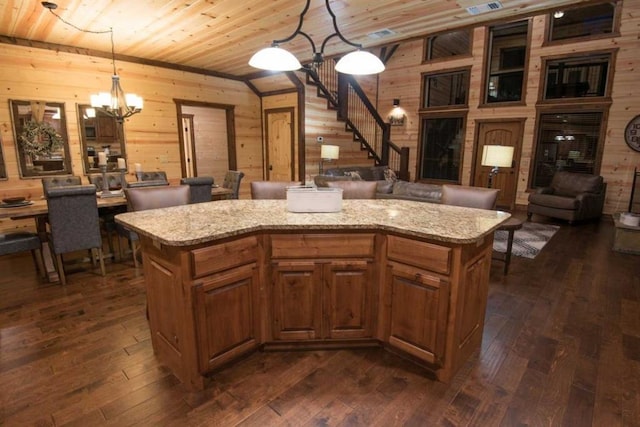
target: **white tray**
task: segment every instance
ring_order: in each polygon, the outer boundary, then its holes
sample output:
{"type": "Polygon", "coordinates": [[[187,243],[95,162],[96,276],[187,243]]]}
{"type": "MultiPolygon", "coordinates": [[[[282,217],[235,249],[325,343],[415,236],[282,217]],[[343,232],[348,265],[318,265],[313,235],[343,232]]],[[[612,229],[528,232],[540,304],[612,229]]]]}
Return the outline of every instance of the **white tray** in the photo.
{"type": "Polygon", "coordinates": [[[287,209],[289,212],[304,213],[320,213],[339,212],[342,208],[342,189],[334,188],[300,187],[288,187],[286,192],[287,202],[287,209]]]}

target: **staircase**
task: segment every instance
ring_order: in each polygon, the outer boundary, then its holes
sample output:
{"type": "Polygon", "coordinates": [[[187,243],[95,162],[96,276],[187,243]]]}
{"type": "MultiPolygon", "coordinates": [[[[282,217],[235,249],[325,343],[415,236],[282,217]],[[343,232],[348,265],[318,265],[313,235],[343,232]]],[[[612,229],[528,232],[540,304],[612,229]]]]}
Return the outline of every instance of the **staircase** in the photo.
{"type": "Polygon", "coordinates": [[[367,152],[369,158],[373,160],[376,165],[385,165],[394,170],[399,179],[409,181],[408,165],[409,159],[409,147],[399,147],[390,140],[390,125],[384,121],[353,76],[339,73],[335,71],[333,61],[327,60],[317,66],[307,68],[307,83],[317,86],[318,96],[327,99],[328,107],[337,110],[337,119],[345,123],[345,130],[353,134],[353,140],[360,144],[361,148],[367,152]]]}

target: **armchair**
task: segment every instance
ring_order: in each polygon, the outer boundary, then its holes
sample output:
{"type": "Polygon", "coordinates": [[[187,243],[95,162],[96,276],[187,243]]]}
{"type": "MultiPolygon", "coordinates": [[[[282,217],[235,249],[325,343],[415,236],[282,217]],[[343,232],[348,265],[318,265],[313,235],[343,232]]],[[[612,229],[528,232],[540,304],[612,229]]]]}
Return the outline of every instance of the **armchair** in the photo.
{"type": "Polygon", "coordinates": [[[547,216],[566,220],[571,224],[575,221],[599,218],[602,213],[606,191],[606,184],[601,176],[561,171],[554,173],[550,186],[538,189],[529,195],[527,213],[528,221],[534,213],[547,216]]]}

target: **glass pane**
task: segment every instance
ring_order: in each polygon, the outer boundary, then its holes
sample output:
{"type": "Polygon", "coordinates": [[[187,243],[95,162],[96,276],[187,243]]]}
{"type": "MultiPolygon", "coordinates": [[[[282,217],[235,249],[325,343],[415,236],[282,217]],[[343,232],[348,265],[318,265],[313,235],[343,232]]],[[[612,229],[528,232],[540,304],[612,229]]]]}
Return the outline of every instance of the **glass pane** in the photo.
{"type": "Polygon", "coordinates": [[[584,97],[601,97],[605,95],[608,71],[610,59],[609,55],[598,55],[591,57],[583,57],[564,59],[547,62],[546,81],[545,99],[571,98],[584,97]]]}
{"type": "Polygon", "coordinates": [[[451,73],[425,76],[425,82],[424,86],[427,93],[424,98],[427,102],[423,102],[423,107],[432,107],[454,105],[467,105],[467,99],[469,80],[469,73],[466,71],[451,73]]]}
{"type": "Polygon", "coordinates": [[[65,108],[63,103],[39,101],[22,101],[10,100],[15,140],[18,156],[21,177],[35,177],[67,174],[71,174],[71,166],[65,116],[65,108]]]}
{"type": "Polygon", "coordinates": [[[611,3],[603,3],[596,5],[562,11],[557,11],[551,15],[551,41],[559,40],[603,34],[609,34],[613,32],[615,5],[611,3]]]}
{"type": "Polygon", "coordinates": [[[522,101],[523,88],[524,68],[526,60],[527,48],[528,21],[490,27],[490,40],[489,65],[486,92],[486,103],[522,101]]]}
{"type": "Polygon", "coordinates": [[[589,112],[585,113],[542,114],[540,118],[540,128],[535,159],[534,177],[532,187],[544,187],[550,184],[555,171],[566,171],[591,174],[596,173],[595,166],[596,165],[602,118],[602,112],[589,112]]]}
{"type": "Polygon", "coordinates": [[[427,56],[426,60],[431,60],[441,58],[454,57],[454,56],[470,54],[471,36],[470,30],[463,30],[459,31],[455,31],[428,38],[427,56]]]}
{"type": "Polygon", "coordinates": [[[100,173],[98,162],[98,152],[105,152],[107,160],[107,171],[116,171],[118,166],[118,158],[126,158],[123,127],[122,123],[118,123],[116,119],[99,108],[94,108],[89,105],[84,105],[78,104],[78,118],[80,126],[81,143],[84,155],[84,168],[86,174],[100,173]]]}
{"type": "Polygon", "coordinates": [[[459,182],[459,175],[461,159],[461,149],[464,135],[463,132],[464,118],[459,117],[446,118],[422,119],[422,137],[420,163],[420,174],[419,179],[432,179],[459,182]]]}

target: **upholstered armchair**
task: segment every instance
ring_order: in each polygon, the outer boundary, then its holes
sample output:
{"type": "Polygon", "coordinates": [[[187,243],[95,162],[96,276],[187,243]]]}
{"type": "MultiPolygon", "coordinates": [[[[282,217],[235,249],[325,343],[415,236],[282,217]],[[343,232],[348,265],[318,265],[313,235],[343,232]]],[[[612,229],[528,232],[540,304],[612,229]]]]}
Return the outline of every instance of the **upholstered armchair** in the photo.
{"type": "Polygon", "coordinates": [[[601,176],[560,171],[554,174],[550,186],[538,189],[529,195],[527,214],[529,221],[534,213],[551,217],[567,220],[570,224],[575,221],[599,218],[602,213],[606,191],[606,184],[601,176]]]}

